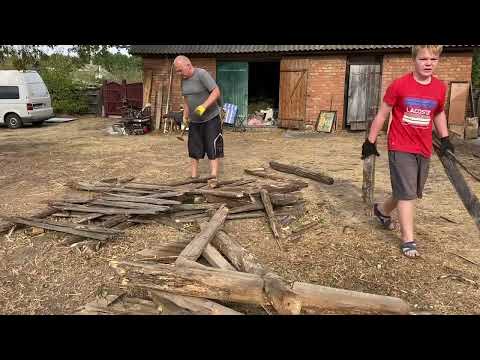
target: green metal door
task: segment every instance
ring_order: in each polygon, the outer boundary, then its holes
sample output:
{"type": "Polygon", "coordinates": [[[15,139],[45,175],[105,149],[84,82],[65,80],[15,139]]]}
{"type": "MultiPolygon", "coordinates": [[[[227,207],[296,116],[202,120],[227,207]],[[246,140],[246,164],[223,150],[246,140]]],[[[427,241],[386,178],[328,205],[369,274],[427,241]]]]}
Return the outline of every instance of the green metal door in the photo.
{"type": "Polygon", "coordinates": [[[237,116],[243,120],[246,119],[248,110],[248,62],[217,62],[217,77],[216,79],[221,92],[224,103],[230,103],[238,106],[237,116]]]}

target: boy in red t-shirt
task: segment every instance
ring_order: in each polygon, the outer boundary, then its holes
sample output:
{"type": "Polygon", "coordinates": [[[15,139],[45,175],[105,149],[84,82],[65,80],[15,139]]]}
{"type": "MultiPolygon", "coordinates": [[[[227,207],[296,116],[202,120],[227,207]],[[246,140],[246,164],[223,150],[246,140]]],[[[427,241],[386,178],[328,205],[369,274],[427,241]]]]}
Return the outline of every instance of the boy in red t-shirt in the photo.
{"type": "Polygon", "coordinates": [[[441,141],[441,153],[444,154],[447,150],[454,151],[453,146],[449,140],[446,116],[444,110],[446,94],[446,87],[444,83],[432,75],[442,51],[442,46],[428,45],[418,45],[412,47],[412,54],[414,65],[414,71],[397,79],[388,87],[379,111],[372,123],[369,134],[362,148],[362,160],[371,155],[379,156],[376,146],[376,139],[388,115],[392,111],[392,119],[389,130],[388,137],[389,164],[392,189],[392,197],[388,198],[383,204],[375,204],[373,210],[375,215],[382,225],[390,229],[394,228],[390,215],[394,209],[398,208],[402,244],[401,249],[404,255],[411,258],[419,256],[414,238],[414,221],[415,199],[421,198],[424,186],[428,175],[430,158],[432,154],[432,134],[433,122],[441,141]]]}

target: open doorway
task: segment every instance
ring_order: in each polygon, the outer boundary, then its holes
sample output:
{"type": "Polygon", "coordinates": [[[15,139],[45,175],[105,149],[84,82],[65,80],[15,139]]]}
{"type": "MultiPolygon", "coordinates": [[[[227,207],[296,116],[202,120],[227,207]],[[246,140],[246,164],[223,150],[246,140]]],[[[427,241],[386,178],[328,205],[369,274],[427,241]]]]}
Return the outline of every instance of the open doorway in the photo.
{"type": "Polygon", "coordinates": [[[248,126],[271,126],[276,125],[275,119],[278,119],[279,99],[280,67],[280,62],[261,62],[249,62],[248,66],[249,70],[248,87],[248,126]]]}

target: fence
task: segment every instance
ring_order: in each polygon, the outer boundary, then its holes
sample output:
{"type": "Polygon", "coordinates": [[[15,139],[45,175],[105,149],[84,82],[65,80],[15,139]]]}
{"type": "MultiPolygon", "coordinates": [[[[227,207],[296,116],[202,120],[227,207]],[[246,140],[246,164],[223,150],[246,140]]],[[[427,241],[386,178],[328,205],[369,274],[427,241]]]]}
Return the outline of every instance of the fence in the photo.
{"type": "Polygon", "coordinates": [[[101,92],[102,98],[103,110],[104,116],[115,115],[122,115],[121,108],[124,102],[136,108],[141,109],[143,102],[143,83],[137,83],[127,84],[124,79],[121,84],[114,82],[110,82],[104,81],[101,92]]]}

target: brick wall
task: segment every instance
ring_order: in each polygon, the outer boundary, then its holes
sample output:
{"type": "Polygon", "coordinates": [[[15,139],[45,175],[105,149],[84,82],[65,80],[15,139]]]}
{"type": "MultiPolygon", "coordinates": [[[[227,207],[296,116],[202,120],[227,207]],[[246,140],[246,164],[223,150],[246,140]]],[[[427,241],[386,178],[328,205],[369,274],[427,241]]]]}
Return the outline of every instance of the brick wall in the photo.
{"type": "Polygon", "coordinates": [[[317,120],[320,110],[329,110],[331,105],[332,110],[337,110],[337,129],[342,129],[344,122],[344,104],[345,88],[346,66],[346,56],[320,56],[310,58],[307,88],[307,98],[306,123],[314,124],[317,120]]]}
{"type": "MultiPolygon", "coordinates": [[[[310,57],[307,87],[306,116],[306,123],[314,125],[321,110],[329,110],[332,102],[332,110],[337,110],[337,129],[342,129],[344,125],[344,102],[347,59],[346,55],[330,56],[332,55],[310,57]]],[[[448,84],[452,81],[471,81],[472,53],[468,52],[443,54],[436,72],[437,76],[448,84]]],[[[383,59],[381,93],[382,99],[388,85],[396,78],[412,70],[412,62],[410,54],[386,54],[383,59]]],[[[152,104],[155,99],[155,95],[160,83],[164,81],[167,90],[171,59],[166,59],[158,58],[144,58],[144,70],[153,69],[153,78],[151,98],[152,104]]],[[[182,102],[180,88],[180,77],[174,74],[172,85],[171,110],[178,110],[182,102]]],[[[194,66],[203,68],[210,72],[212,76],[216,78],[216,58],[191,58],[194,66]]]]}
{"type": "MultiPolygon", "coordinates": [[[[153,75],[152,88],[150,102],[154,104],[156,91],[160,88],[162,81],[164,84],[164,91],[167,92],[168,88],[170,69],[173,59],[157,58],[144,58],[144,70],[153,70],[153,75]]],[[[172,87],[170,98],[170,110],[178,111],[183,102],[181,95],[181,78],[173,72],[172,87]]],[[[191,58],[193,66],[205,69],[216,79],[216,58],[191,58]]],[[[164,93],[164,98],[166,102],[167,93],[164,93]]]]}

